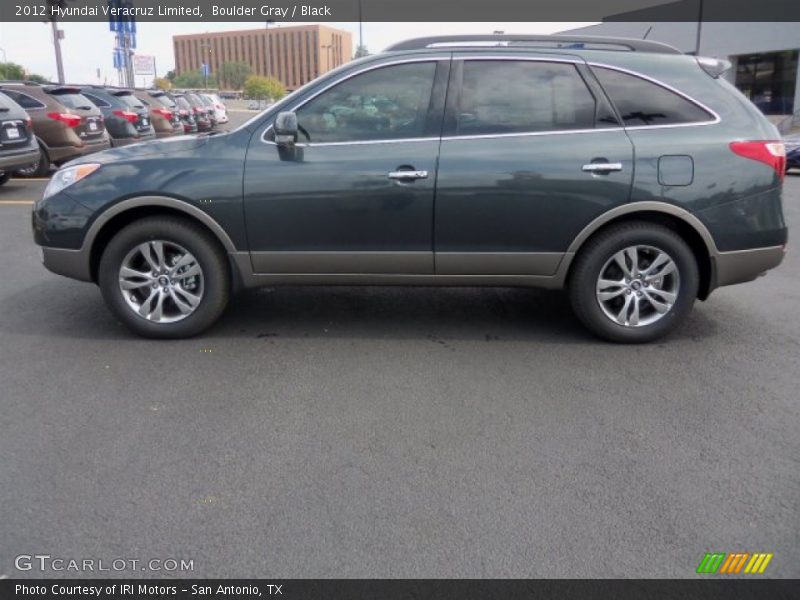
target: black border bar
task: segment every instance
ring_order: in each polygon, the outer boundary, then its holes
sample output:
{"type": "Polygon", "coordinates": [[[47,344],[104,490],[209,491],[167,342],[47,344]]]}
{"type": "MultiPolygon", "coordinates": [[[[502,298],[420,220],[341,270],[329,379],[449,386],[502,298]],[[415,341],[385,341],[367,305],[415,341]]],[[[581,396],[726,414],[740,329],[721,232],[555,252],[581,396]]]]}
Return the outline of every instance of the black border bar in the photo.
{"type": "MultiPolygon", "coordinates": [[[[800,21],[800,2],[796,0],[303,0],[299,1],[271,0],[125,0],[136,9],[135,19],[140,22],[166,22],[185,21],[208,22],[232,21],[262,23],[266,20],[278,22],[351,22],[361,20],[367,22],[569,22],[624,21],[647,22],[681,21],[730,22],[777,22],[800,21]]],[[[66,22],[109,21],[109,5],[118,6],[119,0],[1,0],[0,5],[0,22],[42,22],[53,18],[66,22]],[[52,7],[57,4],[65,5],[69,13],[59,13],[52,7]]]]}

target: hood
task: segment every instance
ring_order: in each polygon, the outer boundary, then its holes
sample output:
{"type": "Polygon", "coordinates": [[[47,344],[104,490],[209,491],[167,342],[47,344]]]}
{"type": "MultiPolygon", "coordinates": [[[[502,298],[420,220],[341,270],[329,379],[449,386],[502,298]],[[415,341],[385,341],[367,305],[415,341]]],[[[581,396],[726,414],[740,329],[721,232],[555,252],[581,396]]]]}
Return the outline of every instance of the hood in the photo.
{"type": "Polygon", "coordinates": [[[131,145],[90,154],[71,161],[64,166],[88,163],[99,163],[103,164],[146,156],[159,155],[168,155],[173,156],[177,153],[192,151],[208,143],[210,136],[206,135],[187,135],[148,141],[131,145]]]}

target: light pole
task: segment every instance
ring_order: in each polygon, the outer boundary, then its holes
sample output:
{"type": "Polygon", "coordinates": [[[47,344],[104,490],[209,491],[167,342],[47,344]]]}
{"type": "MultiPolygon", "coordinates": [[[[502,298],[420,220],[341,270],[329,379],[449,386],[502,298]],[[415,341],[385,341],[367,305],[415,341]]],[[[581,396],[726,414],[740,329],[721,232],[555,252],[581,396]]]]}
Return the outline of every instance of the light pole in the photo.
{"type": "Polygon", "coordinates": [[[58,28],[57,22],[54,19],[51,23],[55,53],[58,78],[59,84],[64,84],[65,80],[63,64],[60,42],[63,36],[63,31],[58,28]]]}
{"type": "Polygon", "coordinates": [[[211,50],[212,46],[210,42],[208,43],[201,43],[199,47],[208,49],[208,62],[204,61],[204,65],[203,71],[205,82],[205,90],[208,91],[208,79],[211,68],[211,56],[212,52],[211,50]]]}
{"type": "Polygon", "coordinates": [[[271,51],[269,27],[273,20],[268,20],[265,22],[266,38],[266,74],[267,78],[272,78],[271,69],[271,51]]]}

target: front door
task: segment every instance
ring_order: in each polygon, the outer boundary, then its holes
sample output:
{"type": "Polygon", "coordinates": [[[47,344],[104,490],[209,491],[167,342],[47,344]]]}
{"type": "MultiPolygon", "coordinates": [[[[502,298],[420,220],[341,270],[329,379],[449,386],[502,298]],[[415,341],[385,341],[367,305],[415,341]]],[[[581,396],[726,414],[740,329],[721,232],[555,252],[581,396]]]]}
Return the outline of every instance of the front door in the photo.
{"type": "Polygon", "coordinates": [[[572,239],[594,218],[629,199],[633,170],[633,146],[582,60],[563,57],[483,58],[461,58],[454,56],[445,129],[441,147],[435,214],[435,258],[437,274],[508,275],[553,276],[572,239]]]}
{"type": "Polygon", "coordinates": [[[441,58],[376,66],[347,76],[295,107],[300,132],[297,146],[291,150],[276,146],[270,125],[253,136],[245,163],[244,194],[247,230],[254,272],[268,274],[433,274],[433,207],[437,162],[450,55],[441,58]]]}

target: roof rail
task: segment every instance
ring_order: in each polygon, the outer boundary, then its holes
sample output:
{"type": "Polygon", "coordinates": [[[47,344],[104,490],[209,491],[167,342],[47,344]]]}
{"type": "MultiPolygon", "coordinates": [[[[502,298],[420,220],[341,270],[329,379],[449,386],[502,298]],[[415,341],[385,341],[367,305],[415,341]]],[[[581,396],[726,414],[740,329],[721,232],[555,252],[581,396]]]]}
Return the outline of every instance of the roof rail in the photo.
{"type": "Polygon", "coordinates": [[[478,34],[474,35],[454,35],[423,37],[412,39],[397,43],[387,48],[386,51],[395,51],[450,47],[500,46],[513,47],[536,47],[570,49],[593,49],[630,51],[669,54],[683,54],[680,50],[663,43],[647,40],[592,36],[503,34],[478,34]]]}

